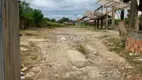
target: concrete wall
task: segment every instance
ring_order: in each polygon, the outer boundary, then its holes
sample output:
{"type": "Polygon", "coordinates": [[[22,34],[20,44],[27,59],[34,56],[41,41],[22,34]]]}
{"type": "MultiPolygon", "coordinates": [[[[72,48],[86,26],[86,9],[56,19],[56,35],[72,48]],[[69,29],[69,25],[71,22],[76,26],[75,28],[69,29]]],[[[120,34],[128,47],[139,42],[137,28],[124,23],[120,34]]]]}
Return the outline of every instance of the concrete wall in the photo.
{"type": "Polygon", "coordinates": [[[131,32],[129,36],[127,38],[126,49],[133,52],[134,53],[142,54],[142,32],[138,31],[135,31],[131,32]]]}

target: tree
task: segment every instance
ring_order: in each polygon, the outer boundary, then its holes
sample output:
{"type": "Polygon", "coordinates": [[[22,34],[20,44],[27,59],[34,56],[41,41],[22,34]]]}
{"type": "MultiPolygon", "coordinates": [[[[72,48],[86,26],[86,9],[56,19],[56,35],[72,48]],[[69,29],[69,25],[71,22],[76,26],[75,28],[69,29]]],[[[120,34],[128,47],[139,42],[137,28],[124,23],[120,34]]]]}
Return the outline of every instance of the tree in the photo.
{"type": "Polygon", "coordinates": [[[68,22],[69,20],[69,18],[64,17],[61,19],[57,21],[60,23],[68,22]]]}
{"type": "MultiPolygon", "coordinates": [[[[26,29],[36,27],[36,28],[45,27],[49,25],[52,26],[63,26],[61,24],[57,24],[55,19],[50,19],[46,17],[45,18],[41,10],[37,9],[34,9],[30,7],[30,4],[25,2],[26,1],[22,1],[19,3],[19,7],[20,11],[19,9],[20,13],[19,11],[20,17],[20,29],[26,29]]],[[[68,21],[70,19],[66,18],[64,18],[62,19],[63,23],[64,21],[68,21]]]]}
{"type": "Polygon", "coordinates": [[[49,20],[52,22],[56,22],[56,20],[54,19],[49,20]]]}
{"type": "Polygon", "coordinates": [[[42,23],[44,19],[44,16],[41,10],[37,9],[34,9],[33,14],[34,12],[33,16],[34,14],[34,18],[35,24],[38,26],[36,27],[41,27],[42,23]]]}
{"type": "Polygon", "coordinates": [[[51,21],[49,18],[45,17],[44,20],[45,21],[51,21]]]}
{"type": "Polygon", "coordinates": [[[30,4],[25,2],[25,1],[19,3],[19,8],[20,22],[21,26],[20,24],[21,27],[19,28],[24,29],[31,28],[35,26],[36,27],[41,27],[44,20],[44,16],[41,10],[37,9],[34,9],[29,6],[30,4]]]}

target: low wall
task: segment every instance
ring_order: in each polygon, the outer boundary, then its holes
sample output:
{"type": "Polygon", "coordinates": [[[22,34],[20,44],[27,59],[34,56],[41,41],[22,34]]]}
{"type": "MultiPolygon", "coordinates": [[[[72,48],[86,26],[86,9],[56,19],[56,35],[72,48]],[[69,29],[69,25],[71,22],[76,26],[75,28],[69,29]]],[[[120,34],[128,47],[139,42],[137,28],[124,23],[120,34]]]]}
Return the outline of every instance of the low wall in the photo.
{"type": "Polygon", "coordinates": [[[126,49],[134,53],[142,54],[142,31],[132,31],[127,38],[126,47],[126,49]]]}

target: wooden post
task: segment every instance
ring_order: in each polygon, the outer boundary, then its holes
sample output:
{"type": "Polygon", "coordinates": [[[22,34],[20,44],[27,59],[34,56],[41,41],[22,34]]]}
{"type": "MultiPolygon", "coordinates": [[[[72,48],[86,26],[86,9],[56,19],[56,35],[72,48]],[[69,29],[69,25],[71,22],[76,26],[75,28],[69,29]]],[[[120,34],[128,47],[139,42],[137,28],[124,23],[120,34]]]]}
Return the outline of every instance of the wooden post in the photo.
{"type": "Polygon", "coordinates": [[[106,6],[106,29],[110,28],[108,26],[108,8],[106,6]]]}
{"type": "Polygon", "coordinates": [[[1,53],[0,58],[0,80],[20,80],[20,72],[21,68],[20,63],[20,48],[19,31],[19,15],[18,0],[0,0],[0,55],[1,53]]]}
{"type": "Polygon", "coordinates": [[[139,26],[138,13],[138,7],[137,0],[131,0],[131,7],[130,20],[130,28],[132,28],[138,30],[139,30],[139,26]]]}
{"type": "Polygon", "coordinates": [[[100,19],[98,19],[98,29],[100,29],[100,19]]]}
{"type": "Polygon", "coordinates": [[[101,29],[103,29],[103,16],[101,19],[101,29]]]}
{"type": "Polygon", "coordinates": [[[97,29],[99,29],[99,19],[97,19],[97,29]]]}
{"type": "Polygon", "coordinates": [[[124,10],[121,10],[121,20],[124,20],[124,10]]]}
{"type": "Polygon", "coordinates": [[[94,18],[94,30],[96,27],[96,20],[94,18]]]}
{"type": "Polygon", "coordinates": [[[112,28],[114,28],[115,24],[115,7],[112,7],[112,28]]]}

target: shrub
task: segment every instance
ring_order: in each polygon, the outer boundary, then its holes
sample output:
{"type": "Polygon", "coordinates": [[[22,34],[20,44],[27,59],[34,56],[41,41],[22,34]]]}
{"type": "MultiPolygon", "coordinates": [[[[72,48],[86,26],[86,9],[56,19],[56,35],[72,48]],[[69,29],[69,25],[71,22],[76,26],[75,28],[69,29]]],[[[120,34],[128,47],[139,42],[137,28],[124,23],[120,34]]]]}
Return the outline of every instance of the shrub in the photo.
{"type": "Polygon", "coordinates": [[[49,28],[60,27],[65,27],[65,25],[63,24],[58,23],[54,22],[46,22],[45,25],[45,27],[49,28]]]}

